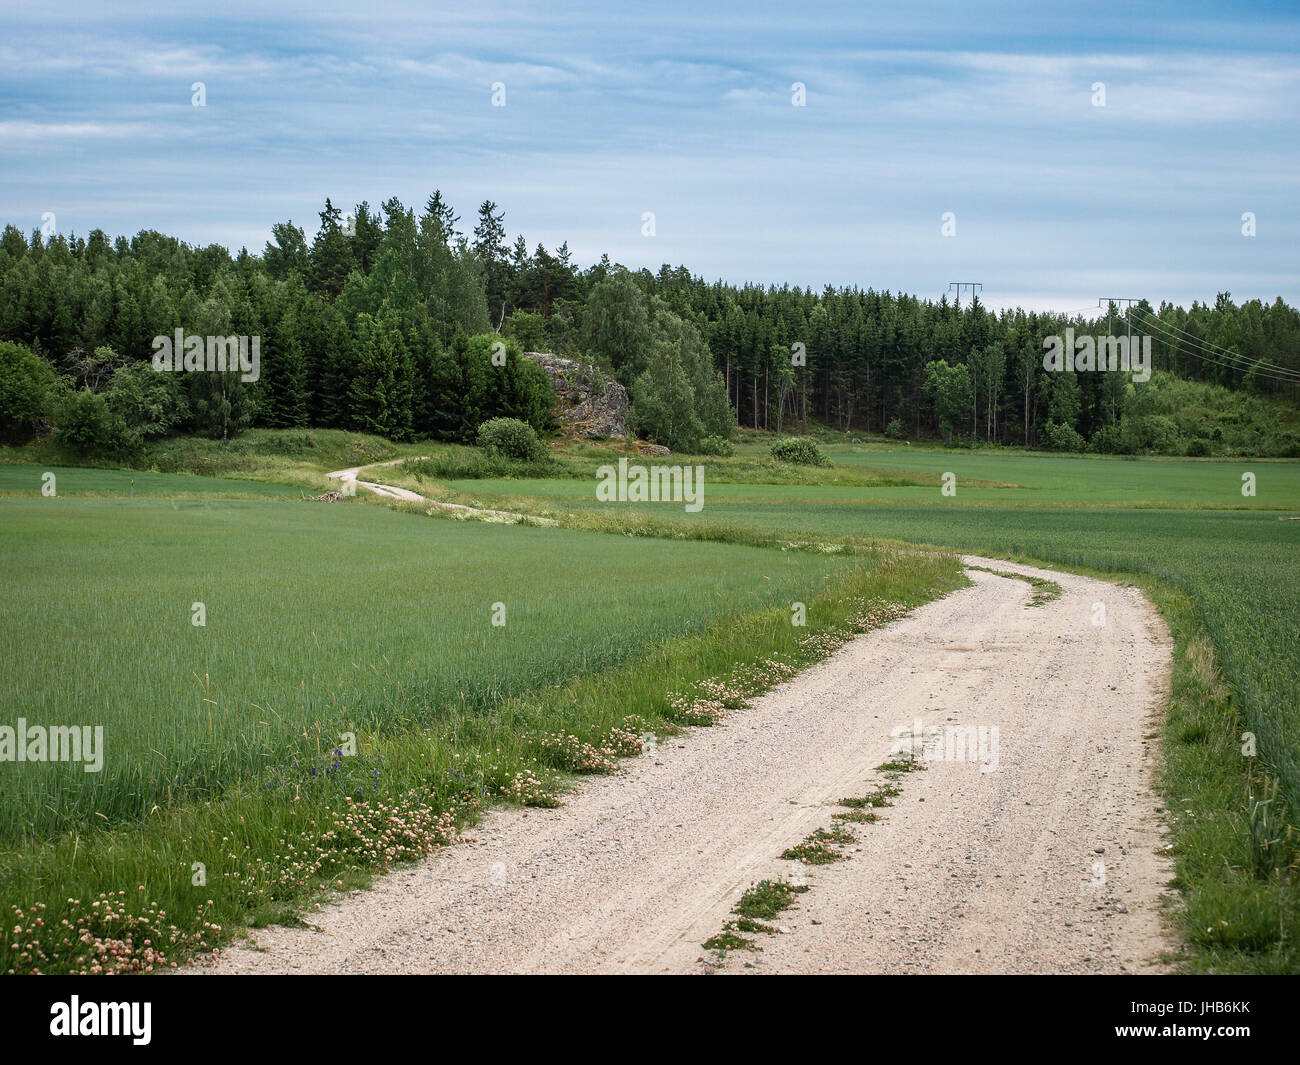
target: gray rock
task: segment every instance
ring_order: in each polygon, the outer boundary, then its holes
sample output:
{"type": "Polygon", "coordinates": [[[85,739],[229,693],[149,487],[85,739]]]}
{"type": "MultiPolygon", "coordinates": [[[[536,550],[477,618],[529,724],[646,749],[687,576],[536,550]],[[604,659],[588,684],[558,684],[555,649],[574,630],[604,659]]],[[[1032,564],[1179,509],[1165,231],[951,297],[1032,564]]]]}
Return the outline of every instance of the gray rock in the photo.
{"type": "Polygon", "coordinates": [[[540,365],[557,395],[557,416],[566,434],[588,438],[623,437],[627,435],[626,417],[629,403],[626,391],[620,383],[606,377],[593,367],[549,353],[525,352],[523,356],[540,365]]]}

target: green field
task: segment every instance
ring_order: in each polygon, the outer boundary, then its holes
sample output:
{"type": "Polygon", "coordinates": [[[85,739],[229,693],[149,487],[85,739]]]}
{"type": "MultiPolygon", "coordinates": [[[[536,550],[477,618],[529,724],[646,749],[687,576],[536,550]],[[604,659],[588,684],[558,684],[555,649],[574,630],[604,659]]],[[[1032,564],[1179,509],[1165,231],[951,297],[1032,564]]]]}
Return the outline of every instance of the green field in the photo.
{"type": "MultiPolygon", "coordinates": [[[[6,617],[0,632],[0,684],[9,719],[103,724],[109,758],[99,774],[53,763],[0,773],[0,844],[74,827],[95,814],[111,823],[138,818],[166,797],[208,797],[296,752],[305,726],[329,745],[342,730],[397,730],[424,725],[448,709],[484,711],[502,699],[626,661],[672,637],[696,633],[726,610],[751,610],[813,596],[852,567],[853,561],[725,544],[620,538],[562,530],[418,520],[376,504],[334,505],[246,500],[59,499],[0,502],[6,549],[0,562],[6,617]],[[194,603],[204,604],[205,625],[191,624],[194,603]],[[504,626],[492,624],[495,603],[504,604],[504,626]]],[[[108,486],[119,478],[86,471],[81,477],[108,486]]]]}
{"type": "MultiPolygon", "coordinates": [[[[825,449],[835,461],[846,465],[895,468],[915,473],[956,473],[958,500],[1021,505],[1047,504],[1292,507],[1300,504],[1300,463],[1287,460],[1205,460],[1166,458],[1135,458],[949,451],[916,447],[839,445],[825,449]],[[1256,475],[1255,497],[1242,496],[1242,473],[1250,471],[1256,475]],[[963,481],[994,481],[1016,486],[1008,488],[963,487],[963,481]]],[[[903,489],[909,498],[925,500],[928,496],[903,489]]]]}
{"type": "Polygon", "coordinates": [[[0,465],[0,497],[28,498],[36,495],[54,501],[58,499],[93,496],[117,498],[121,497],[216,498],[248,497],[274,499],[301,498],[301,490],[287,485],[242,480],[142,471],[54,466],[0,465]],[[51,483],[53,495],[43,495],[41,491],[46,483],[51,483]],[[50,482],[47,475],[54,475],[50,482]]]}
{"type": "MultiPolygon", "coordinates": [[[[978,452],[838,445],[824,449],[840,469],[930,483],[872,485],[737,483],[732,480],[732,463],[704,457],[670,460],[704,465],[707,502],[774,502],[834,505],[857,502],[949,506],[980,504],[1026,506],[1153,507],[1276,509],[1300,506],[1300,463],[1287,460],[1246,460],[1130,459],[1064,455],[991,454],[978,452]],[[956,476],[956,496],[941,497],[938,480],[949,471],[956,476]],[[1242,473],[1255,474],[1255,496],[1242,496],[1242,473]]],[[[522,495],[574,503],[594,502],[594,474],[586,479],[487,479],[450,482],[458,491],[522,495]]],[[[823,469],[815,472],[819,480],[828,481],[835,473],[823,469]]]]}

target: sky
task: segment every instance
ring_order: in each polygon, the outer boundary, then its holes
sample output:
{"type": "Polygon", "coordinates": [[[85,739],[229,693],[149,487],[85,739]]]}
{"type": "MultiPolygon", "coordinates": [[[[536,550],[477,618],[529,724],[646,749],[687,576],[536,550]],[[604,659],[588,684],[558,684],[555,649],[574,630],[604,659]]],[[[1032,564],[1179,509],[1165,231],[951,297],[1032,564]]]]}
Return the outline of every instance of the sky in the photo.
{"type": "Polygon", "coordinates": [[[290,219],[313,234],[326,195],[343,208],[396,196],[417,209],[439,187],[470,231],[478,205],[489,198],[505,210],[508,234],[553,249],[565,240],[581,267],[607,254],[632,269],[683,264],[708,280],[885,289],[937,299],[955,281],[979,282],[987,306],[1075,311],[1104,297],[1213,301],[1216,293],[1300,304],[1300,4],[955,3],[476,3],[172,3],[0,0],[0,220],[29,232],[49,220],[63,233],[162,231],[190,242],[262,251],[274,223],[290,219]]]}

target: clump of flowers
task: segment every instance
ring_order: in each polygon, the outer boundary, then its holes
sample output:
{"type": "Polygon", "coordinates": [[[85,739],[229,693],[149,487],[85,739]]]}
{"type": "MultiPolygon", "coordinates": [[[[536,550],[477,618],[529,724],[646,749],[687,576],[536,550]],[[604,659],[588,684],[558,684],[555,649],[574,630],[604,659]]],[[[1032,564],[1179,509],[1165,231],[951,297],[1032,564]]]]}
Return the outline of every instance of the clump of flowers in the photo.
{"type": "Polygon", "coordinates": [[[525,769],[515,775],[513,779],[500,789],[500,794],[504,797],[518,802],[525,806],[545,808],[555,808],[562,804],[553,789],[537,778],[531,770],[525,769]]]}
{"type": "Polygon", "coordinates": [[[417,792],[412,792],[394,804],[361,802],[346,796],[344,809],[337,814],[332,827],[321,836],[318,845],[322,852],[340,852],[355,855],[363,862],[386,866],[423,857],[451,842],[456,834],[455,808],[451,808],[439,813],[421,800],[417,792]]]}
{"type": "Polygon", "coordinates": [[[828,657],[840,648],[847,640],[849,633],[845,630],[836,628],[803,636],[798,642],[799,648],[811,658],[818,659],[828,657]]]}
{"type": "Polygon", "coordinates": [[[670,719],[682,725],[706,726],[711,725],[727,716],[727,709],[719,702],[691,694],[679,694],[669,693],[668,698],[670,719]]]}
{"type": "Polygon", "coordinates": [[[870,602],[863,601],[844,627],[837,627],[804,636],[798,642],[799,649],[812,658],[821,659],[831,655],[846,643],[852,636],[874,630],[905,615],[908,608],[898,603],[885,603],[877,600],[870,602]]]}
{"type": "Polygon", "coordinates": [[[739,667],[733,671],[730,684],[748,696],[759,694],[766,691],[794,675],[798,672],[798,667],[775,656],[758,663],[739,667]]]}
{"type": "MultiPolygon", "coordinates": [[[[533,741],[539,749],[544,760],[557,768],[570,772],[588,774],[613,772],[616,768],[616,762],[619,752],[607,742],[598,746],[564,730],[554,733],[543,734],[533,741]]],[[[637,749],[639,753],[640,741],[637,737],[637,749]]]]}
{"type": "Polygon", "coordinates": [[[716,703],[729,710],[741,709],[747,705],[745,690],[736,684],[734,680],[728,681],[717,678],[708,678],[694,683],[691,687],[705,699],[716,703]]]}
{"type": "Polygon", "coordinates": [[[610,730],[605,746],[620,757],[634,757],[640,755],[643,750],[642,732],[623,727],[616,727],[610,730]]]}
{"type": "Polygon", "coordinates": [[[862,611],[854,616],[850,623],[854,631],[860,633],[870,631],[905,616],[908,612],[908,607],[898,603],[885,603],[878,600],[873,603],[864,603],[862,611]]]}
{"type": "Polygon", "coordinates": [[[173,952],[210,949],[206,938],[221,931],[221,927],[205,918],[205,903],[198,904],[193,921],[187,921],[184,928],[168,922],[166,912],[159,909],[156,903],[131,902],[125,889],[115,893],[102,893],[86,907],[80,899],[67,899],[65,913],[56,926],[47,926],[44,917],[46,906],[39,902],[27,912],[16,906],[12,908],[15,923],[11,931],[9,974],[37,974],[49,970],[85,975],[149,973],[161,968],[177,966],[168,956],[173,952]]]}

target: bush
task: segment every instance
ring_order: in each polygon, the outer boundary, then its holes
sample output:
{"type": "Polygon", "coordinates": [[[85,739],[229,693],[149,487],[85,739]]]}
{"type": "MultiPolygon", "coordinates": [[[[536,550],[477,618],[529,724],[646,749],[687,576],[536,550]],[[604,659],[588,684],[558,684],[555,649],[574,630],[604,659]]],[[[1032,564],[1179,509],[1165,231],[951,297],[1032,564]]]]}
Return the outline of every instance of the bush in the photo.
{"type": "Polygon", "coordinates": [[[820,466],[828,466],[832,464],[813,441],[805,438],[789,438],[775,443],[770,447],[770,453],[777,461],[797,465],[820,466]]]}
{"type": "Polygon", "coordinates": [[[1119,424],[1114,422],[1096,431],[1088,445],[1090,451],[1100,454],[1124,454],[1130,452],[1130,446],[1119,424]]]}
{"type": "Polygon", "coordinates": [[[1211,450],[1209,442],[1204,439],[1197,438],[1190,441],[1187,445],[1185,452],[1186,456],[1191,457],[1206,457],[1211,455],[1211,450]]]}
{"type": "Polygon", "coordinates": [[[721,436],[711,435],[702,438],[697,447],[697,454],[727,457],[734,455],[734,446],[731,441],[721,436]]]}
{"type": "Polygon", "coordinates": [[[1044,446],[1050,450],[1074,452],[1083,452],[1086,448],[1086,443],[1083,437],[1077,431],[1067,424],[1060,424],[1049,421],[1044,425],[1044,446]]]}
{"type": "Polygon", "coordinates": [[[896,418],[890,421],[885,430],[885,436],[890,439],[895,440],[900,440],[904,438],[904,432],[900,420],[896,418]]]}
{"type": "Polygon", "coordinates": [[[1260,452],[1273,457],[1292,458],[1300,458],[1300,436],[1287,430],[1269,438],[1260,452]]]}
{"type": "Polygon", "coordinates": [[[132,453],[138,447],[138,439],[128,429],[122,419],[111,411],[102,395],[84,389],[69,396],[59,414],[55,437],[56,441],[79,456],[89,458],[118,458],[132,453]]]}
{"type": "Polygon", "coordinates": [[[31,434],[38,424],[52,415],[59,389],[59,378],[52,366],[42,357],[21,344],[0,341],[0,438],[21,441],[31,434]]]}
{"type": "Polygon", "coordinates": [[[495,418],[484,422],[478,428],[476,440],[479,447],[492,456],[526,462],[537,462],[547,458],[548,451],[531,425],[514,418],[495,418]]]}
{"type": "Polygon", "coordinates": [[[155,371],[147,361],[119,368],[113,375],[102,393],[112,413],[121,418],[129,429],[142,438],[165,436],[189,416],[188,403],[176,374],[155,371]]]}

